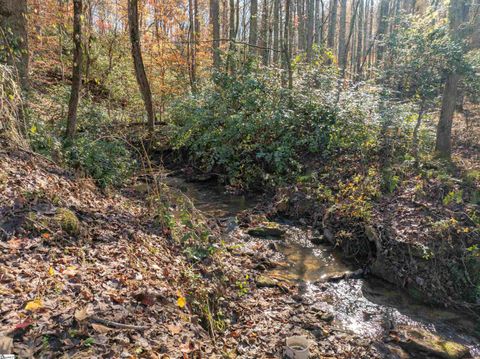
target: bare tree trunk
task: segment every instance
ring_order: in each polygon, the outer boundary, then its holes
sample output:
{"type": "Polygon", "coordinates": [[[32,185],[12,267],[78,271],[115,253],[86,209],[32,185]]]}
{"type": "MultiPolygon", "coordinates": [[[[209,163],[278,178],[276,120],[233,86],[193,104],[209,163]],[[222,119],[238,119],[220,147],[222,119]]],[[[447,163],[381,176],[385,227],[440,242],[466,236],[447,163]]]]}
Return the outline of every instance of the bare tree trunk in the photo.
{"type": "Polygon", "coordinates": [[[235,66],[234,62],[235,52],[236,47],[235,44],[236,35],[235,16],[235,0],[230,0],[229,3],[229,40],[230,44],[229,45],[229,49],[227,59],[227,71],[231,74],[235,73],[235,66]]]}
{"type": "Polygon", "coordinates": [[[389,2],[389,0],[380,0],[380,4],[378,28],[377,33],[379,40],[376,51],[376,62],[377,66],[380,66],[383,59],[384,49],[385,46],[384,43],[385,42],[388,29],[389,2]]]}
{"type": "Polygon", "coordinates": [[[189,3],[189,26],[187,50],[188,54],[189,76],[191,89],[192,93],[196,93],[196,29],[196,25],[197,19],[195,19],[195,13],[193,1],[189,0],[188,5],[189,3]]]}
{"type": "Polygon", "coordinates": [[[274,11],[273,30],[274,28],[273,37],[273,62],[274,64],[278,64],[279,58],[279,50],[280,28],[281,27],[280,20],[280,0],[274,0],[274,8],[273,13],[274,11]]]}
{"type": "Polygon", "coordinates": [[[340,14],[339,30],[338,45],[338,55],[339,65],[342,70],[344,70],[346,65],[347,59],[347,53],[345,44],[347,39],[345,37],[346,33],[346,22],[347,4],[347,0],[340,0],[341,11],[340,14]]]}
{"type": "Polygon", "coordinates": [[[268,66],[268,54],[269,56],[268,47],[268,5],[267,0],[263,0],[262,14],[261,21],[261,31],[260,46],[262,47],[261,51],[262,55],[262,62],[264,66],[268,66]]]}
{"type": "Polygon", "coordinates": [[[415,167],[418,167],[419,161],[419,141],[418,137],[419,131],[422,121],[423,115],[425,111],[425,103],[426,102],[422,101],[417,116],[417,120],[414,129],[413,133],[412,146],[412,154],[414,158],[415,163],[415,167]]]}
{"type": "Polygon", "coordinates": [[[131,49],[137,82],[144,101],[144,103],[148,118],[148,125],[150,132],[153,132],[155,123],[155,116],[153,106],[152,96],[150,87],[145,70],[141,50],[139,29],[138,20],[138,0],[128,0],[128,15],[131,49]]]}
{"type": "Polygon", "coordinates": [[[314,33],[315,11],[315,0],[307,0],[307,27],[306,44],[307,60],[309,63],[312,59],[313,52],[314,33]]]}
{"type": "Polygon", "coordinates": [[[357,32],[356,55],[356,61],[355,68],[356,78],[358,79],[360,71],[362,59],[363,51],[363,40],[364,36],[363,32],[364,28],[363,26],[364,16],[364,0],[357,0],[361,2],[360,3],[359,8],[360,6],[359,12],[357,32]]]}
{"type": "Polygon", "coordinates": [[[74,48],[73,61],[72,82],[67,121],[66,138],[72,140],[75,136],[77,120],[77,112],[80,94],[82,79],[82,17],[83,5],[82,0],[74,0],[74,10],[73,41],[75,46],[74,48]]]}
{"type": "MultiPolygon", "coordinates": [[[[454,68],[447,76],[442,99],[442,105],[439,122],[437,128],[435,152],[442,158],[451,159],[451,134],[453,117],[457,98],[458,85],[460,80],[460,74],[454,68]]],[[[468,8],[466,0],[451,0],[449,8],[449,30],[453,39],[458,43],[461,43],[465,31],[462,27],[464,23],[468,18],[468,8]]]]}
{"type": "Polygon", "coordinates": [[[327,45],[330,49],[333,49],[335,44],[336,23],[337,21],[337,8],[338,0],[332,0],[330,5],[329,24],[328,32],[327,45]]]}
{"type": "Polygon", "coordinates": [[[3,44],[6,49],[11,49],[14,51],[7,51],[8,55],[6,60],[8,64],[14,67],[18,73],[20,85],[23,91],[29,90],[29,82],[28,78],[29,66],[28,35],[27,30],[27,0],[0,0],[0,26],[3,31],[11,31],[11,35],[7,33],[2,34],[2,38],[1,42],[7,42],[3,44]]]}
{"type": "Polygon", "coordinates": [[[460,75],[456,73],[450,73],[447,77],[442,99],[442,105],[439,123],[437,127],[436,142],[435,150],[440,157],[450,159],[451,155],[451,135],[453,115],[455,110],[458,83],[460,79],[460,75]]]}
{"type": "Polygon", "coordinates": [[[257,0],[251,0],[250,16],[249,37],[249,44],[252,45],[249,49],[250,54],[254,55],[257,51],[257,48],[254,46],[257,46],[258,31],[257,26],[258,28],[258,4],[257,0]]]}
{"type": "Polygon", "coordinates": [[[210,0],[210,22],[212,25],[212,34],[213,38],[212,49],[212,53],[213,65],[216,70],[220,70],[221,63],[219,47],[220,35],[219,12],[219,0],[210,0]]]}
{"type": "Polygon", "coordinates": [[[291,62],[291,43],[290,39],[291,25],[291,21],[290,17],[291,13],[291,0],[286,0],[285,7],[285,22],[284,26],[283,55],[284,69],[286,70],[288,77],[288,88],[291,90],[293,87],[293,78],[291,62]]]}

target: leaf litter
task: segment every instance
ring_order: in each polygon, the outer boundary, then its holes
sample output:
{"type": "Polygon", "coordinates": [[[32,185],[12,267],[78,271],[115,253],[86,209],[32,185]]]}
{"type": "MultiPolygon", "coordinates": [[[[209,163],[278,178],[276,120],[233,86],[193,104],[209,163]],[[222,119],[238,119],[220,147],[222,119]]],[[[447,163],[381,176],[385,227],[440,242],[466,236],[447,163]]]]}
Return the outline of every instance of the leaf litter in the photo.
{"type": "Polygon", "coordinates": [[[287,282],[271,287],[257,287],[255,279],[262,274],[257,265],[272,254],[267,246],[261,246],[253,253],[232,238],[229,244],[203,259],[192,260],[164,227],[160,230],[153,225],[151,209],[141,197],[132,195],[132,191],[102,193],[87,179],[75,179],[68,173],[40,158],[18,151],[0,154],[0,172],[6,174],[7,184],[0,194],[0,294],[1,301],[0,346],[2,352],[12,352],[21,357],[68,357],[77,358],[100,357],[157,358],[281,358],[285,337],[302,333],[315,343],[311,349],[313,358],[365,358],[380,357],[379,352],[372,341],[337,331],[328,323],[317,319],[319,309],[312,305],[297,301],[299,289],[296,284],[287,282]],[[54,220],[58,208],[68,209],[77,217],[81,227],[78,233],[65,231],[54,220]]]}

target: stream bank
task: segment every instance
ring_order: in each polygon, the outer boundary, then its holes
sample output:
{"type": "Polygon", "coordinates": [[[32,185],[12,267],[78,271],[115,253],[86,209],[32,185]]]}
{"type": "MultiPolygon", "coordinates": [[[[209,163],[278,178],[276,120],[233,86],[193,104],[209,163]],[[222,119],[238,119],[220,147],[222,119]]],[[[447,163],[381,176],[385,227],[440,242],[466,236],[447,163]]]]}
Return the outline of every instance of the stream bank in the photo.
{"type": "MultiPolygon", "coordinates": [[[[317,227],[282,218],[277,210],[275,221],[268,221],[264,211],[253,208],[262,201],[258,199],[227,194],[221,187],[208,183],[190,183],[177,177],[166,181],[190,195],[198,209],[213,217],[217,218],[223,229],[225,241],[237,247],[239,252],[252,258],[256,285],[261,292],[266,291],[264,299],[258,299],[258,291],[247,294],[245,300],[261,300],[264,313],[255,325],[255,330],[263,322],[281,317],[285,325],[280,332],[284,337],[293,334],[304,334],[315,342],[314,350],[322,357],[350,357],[417,358],[432,357],[449,358],[476,357],[480,355],[480,344],[478,332],[478,322],[470,316],[458,312],[427,306],[418,298],[381,279],[370,276],[363,277],[364,262],[342,262],[342,252],[335,248],[317,227]],[[278,300],[271,301],[272,296],[278,300]]],[[[251,357],[255,353],[247,342],[240,351],[241,357],[251,357]]],[[[311,202],[305,201],[301,203],[308,206],[311,202]]]]}

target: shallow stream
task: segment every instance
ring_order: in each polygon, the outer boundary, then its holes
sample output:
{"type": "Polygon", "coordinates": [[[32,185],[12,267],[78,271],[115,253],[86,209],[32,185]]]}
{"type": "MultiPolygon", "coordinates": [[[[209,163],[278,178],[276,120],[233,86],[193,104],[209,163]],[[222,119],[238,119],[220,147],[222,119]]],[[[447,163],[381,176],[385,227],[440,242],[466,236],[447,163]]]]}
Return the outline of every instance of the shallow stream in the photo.
{"type": "MultiPolygon", "coordinates": [[[[334,315],[333,325],[349,333],[382,339],[389,331],[398,327],[407,328],[420,328],[436,334],[446,340],[450,340],[467,346],[473,358],[480,358],[480,324],[474,317],[448,310],[425,305],[414,299],[405,292],[380,279],[370,277],[359,279],[349,279],[332,282],[324,281],[326,277],[337,275],[357,269],[343,262],[339,253],[329,246],[311,244],[312,230],[306,227],[300,227],[286,221],[279,221],[279,225],[287,231],[283,239],[259,239],[250,236],[237,227],[230,228],[231,231],[239,231],[247,246],[263,241],[273,242],[278,250],[278,261],[285,263],[268,272],[269,276],[282,280],[300,282],[304,301],[313,303],[334,315]]],[[[179,189],[191,198],[196,207],[207,214],[233,223],[236,214],[243,210],[252,208],[261,200],[257,198],[226,194],[223,187],[206,183],[189,183],[180,178],[172,177],[167,180],[168,184],[179,189]]]]}

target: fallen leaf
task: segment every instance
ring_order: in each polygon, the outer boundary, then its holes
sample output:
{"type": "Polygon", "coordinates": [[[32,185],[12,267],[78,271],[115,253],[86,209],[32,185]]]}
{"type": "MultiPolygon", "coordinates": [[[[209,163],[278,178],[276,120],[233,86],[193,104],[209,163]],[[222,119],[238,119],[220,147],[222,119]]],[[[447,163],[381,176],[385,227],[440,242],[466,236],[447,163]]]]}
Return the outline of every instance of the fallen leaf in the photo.
{"type": "Polygon", "coordinates": [[[91,306],[86,306],[86,307],[79,309],[76,310],[74,315],[76,320],[78,321],[82,321],[86,319],[92,315],[93,313],[91,306]]]}
{"type": "Polygon", "coordinates": [[[10,354],[12,353],[13,345],[13,338],[12,338],[5,336],[0,336],[0,354],[10,354]]]}
{"type": "Polygon", "coordinates": [[[180,333],[182,329],[180,326],[171,324],[168,324],[167,327],[170,332],[174,335],[180,333]]]}
{"type": "Polygon", "coordinates": [[[55,271],[52,266],[51,268],[50,266],[49,270],[49,274],[50,276],[54,276],[55,275],[55,271]]]}
{"type": "Polygon", "coordinates": [[[184,308],[186,304],[186,300],[185,297],[181,296],[177,298],[177,304],[180,308],[184,308]]]}
{"type": "Polygon", "coordinates": [[[100,324],[92,323],[92,328],[96,331],[102,334],[104,334],[108,332],[113,329],[106,326],[100,324]]]}
{"type": "Polygon", "coordinates": [[[50,234],[47,232],[44,233],[40,236],[44,239],[48,239],[47,240],[50,238],[50,234]]]}
{"type": "Polygon", "coordinates": [[[39,309],[43,308],[43,304],[41,299],[36,299],[32,301],[30,301],[26,304],[25,309],[29,311],[35,311],[39,309]]]}
{"type": "Polygon", "coordinates": [[[15,324],[14,330],[19,330],[24,329],[28,327],[33,324],[33,322],[29,320],[27,320],[25,321],[20,323],[16,325],[15,324]]]}

